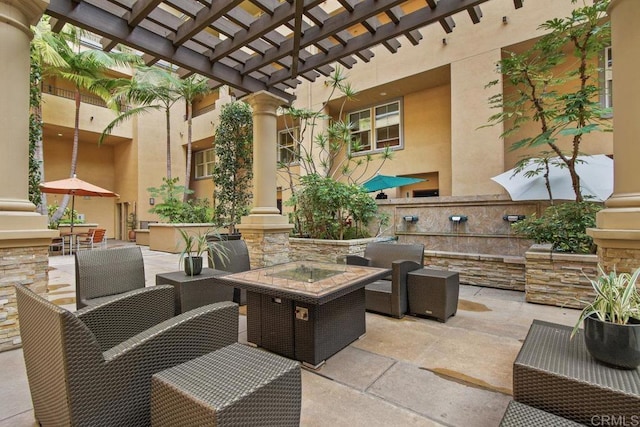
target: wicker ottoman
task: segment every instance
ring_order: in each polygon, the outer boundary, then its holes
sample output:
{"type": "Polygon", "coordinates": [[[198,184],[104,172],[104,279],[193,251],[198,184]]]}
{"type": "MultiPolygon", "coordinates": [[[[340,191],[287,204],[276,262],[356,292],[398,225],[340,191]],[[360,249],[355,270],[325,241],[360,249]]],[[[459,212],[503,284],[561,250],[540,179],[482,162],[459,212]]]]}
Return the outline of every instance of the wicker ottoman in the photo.
{"type": "Polygon", "coordinates": [[[206,355],[158,373],[152,377],[151,394],[151,424],[155,426],[219,426],[244,425],[267,426],[299,426],[301,405],[301,376],[299,363],[271,353],[244,345],[236,343],[206,355]]]}
{"type": "Polygon", "coordinates": [[[450,271],[424,268],[408,272],[407,279],[408,311],[411,315],[420,315],[433,317],[441,322],[445,322],[451,316],[456,315],[459,295],[459,273],[450,271]]]}
{"type": "Polygon", "coordinates": [[[580,427],[584,425],[549,413],[512,400],[509,404],[501,421],[500,427],[526,427],[530,426],[541,427],[580,427]]]}

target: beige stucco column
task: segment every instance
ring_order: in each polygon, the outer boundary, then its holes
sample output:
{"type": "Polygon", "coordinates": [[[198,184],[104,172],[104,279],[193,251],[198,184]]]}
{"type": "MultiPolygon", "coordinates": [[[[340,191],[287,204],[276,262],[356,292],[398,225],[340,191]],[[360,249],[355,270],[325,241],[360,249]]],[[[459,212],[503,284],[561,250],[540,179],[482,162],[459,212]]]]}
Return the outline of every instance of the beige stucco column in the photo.
{"type": "Polygon", "coordinates": [[[504,142],[500,136],[503,130],[502,124],[481,128],[496,111],[492,109],[488,101],[489,97],[502,88],[501,83],[488,90],[485,85],[494,80],[501,80],[501,74],[496,72],[496,65],[501,59],[501,49],[494,49],[451,63],[451,146],[452,196],[466,196],[499,193],[505,191],[489,178],[504,172],[504,142]]]}
{"type": "Polygon", "coordinates": [[[259,92],[248,96],[247,101],[253,109],[253,207],[249,215],[242,218],[241,223],[237,226],[246,241],[250,251],[252,268],[275,264],[287,261],[289,248],[288,237],[289,232],[293,227],[288,221],[286,216],[281,215],[277,207],[277,109],[280,105],[287,104],[285,100],[265,92],[259,92]]]}
{"type": "Polygon", "coordinates": [[[637,53],[640,42],[640,27],[637,20],[640,15],[640,0],[612,0],[608,12],[611,17],[612,33],[612,46],[615,56],[613,75],[615,83],[613,95],[614,103],[614,193],[605,203],[606,208],[597,214],[597,228],[587,230],[598,246],[598,253],[601,263],[608,268],[616,267],[617,271],[630,271],[640,267],[640,174],[638,174],[638,162],[640,158],[640,121],[638,117],[640,110],[640,81],[637,74],[640,67],[640,58],[637,53]]]}
{"type": "Polygon", "coordinates": [[[0,133],[0,246],[0,351],[10,349],[20,345],[19,331],[17,325],[17,310],[13,285],[17,283],[26,285],[38,293],[46,293],[48,260],[47,248],[57,231],[47,230],[47,218],[35,212],[35,207],[28,199],[28,148],[29,86],[29,45],[32,35],[29,26],[37,23],[49,1],[45,0],[0,0],[0,50],[2,57],[0,64],[0,133]]]}

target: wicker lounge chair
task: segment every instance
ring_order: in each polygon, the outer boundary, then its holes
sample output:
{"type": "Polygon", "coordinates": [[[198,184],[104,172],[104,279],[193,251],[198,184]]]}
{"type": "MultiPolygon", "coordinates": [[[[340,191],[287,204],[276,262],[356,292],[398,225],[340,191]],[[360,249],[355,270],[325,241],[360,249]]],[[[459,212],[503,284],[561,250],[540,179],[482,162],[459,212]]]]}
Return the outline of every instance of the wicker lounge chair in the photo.
{"type": "Polygon", "coordinates": [[[142,253],[139,247],[127,247],[113,249],[76,252],[75,257],[76,287],[76,305],[78,309],[90,305],[99,304],[114,297],[115,295],[145,287],[145,277],[142,253]]]}
{"type": "MultiPolygon", "coordinates": [[[[213,268],[234,273],[246,271],[250,270],[250,259],[247,246],[245,240],[228,240],[224,241],[212,241],[208,243],[210,249],[209,251],[208,264],[209,268],[213,268]]],[[[234,288],[234,294],[233,301],[241,305],[246,305],[246,290],[237,288],[234,288]]]]}
{"type": "Polygon", "coordinates": [[[417,244],[368,243],[365,249],[364,256],[348,255],[346,259],[347,264],[361,265],[392,269],[392,274],[383,280],[379,280],[365,287],[365,305],[367,310],[389,315],[398,318],[403,317],[408,310],[407,287],[407,273],[423,267],[424,245],[417,244]]]}
{"type": "Polygon", "coordinates": [[[174,310],[173,288],[167,285],[143,289],[137,293],[124,295],[109,302],[72,313],[47,301],[21,285],[16,285],[17,302],[20,314],[20,330],[27,373],[36,419],[43,426],[77,425],[110,426],[145,426],[150,424],[151,375],[237,342],[238,334],[238,309],[236,303],[226,302],[204,306],[172,318],[174,310]],[[122,341],[117,335],[127,336],[127,332],[120,332],[122,325],[138,323],[144,317],[152,317],[156,324],[143,332],[122,341]],[[141,310],[140,301],[136,301],[139,292],[154,296],[147,303],[153,310],[141,310]],[[121,319],[120,324],[113,323],[121,319]]]}

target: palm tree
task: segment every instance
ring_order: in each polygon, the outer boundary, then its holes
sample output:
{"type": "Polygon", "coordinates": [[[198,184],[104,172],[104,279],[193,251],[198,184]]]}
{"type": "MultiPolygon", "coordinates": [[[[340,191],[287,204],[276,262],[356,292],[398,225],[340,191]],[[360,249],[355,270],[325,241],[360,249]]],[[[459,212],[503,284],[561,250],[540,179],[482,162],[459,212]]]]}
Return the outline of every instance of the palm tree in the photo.
{"type": "MultiPolygon", "coordinates": [[[[73,84],[74,88],[75,114],[73,144],[70,173],[70,177],[76,174],[79,143],[79,123],[82,92],[87,92],[99,96],[107,103],[111,102],[111,91],[116,87],[125,83],[129,80],[108,77],[107,73],[110,68],[128,65],[140,61],[139,57],[130,54],[115,52],[106,52],[92,49],[80,50],[79,37],[75,38],[75,43],[68,43],[64,37],[60,36],[62,42],[57,42],[53,46],[59,56],[65,61],[61,64],[50,63],[44,56],[43,75],[59,77],[73,84]],[[73,49],[77,46],[77,50],[73,49]]],[[[54,218],[59,218],[68,204],[69,197],[65,196],[61,205],[54,215],[54,218]]]]}
{"type": "MultiPolygon", "coordinates": [[[[177,75],[157,67],[140,67],[127,86],[120,88],[112,95],[116,104],[132,103],[140,106],[123,112],[106,127],[99,139],[99,144],[118,125],[136,115],[148,112],[153,109],[164,109],[166,117],[166,133],[167,137],[166,144],[167,164],[166,179],[172,179],[171,169],[170,114],[171,107],[180,99],[185,100],[187,111],[187,156],[185,178],[185,189],[189,190],[192,150],[191,146],[192,140],[192,105],[197,98],[211,92],[207,79],[201,76],[193,75],[185,79],[180,79],[177,75]]],[[[185,201],[188,195],[188,191],[182,196],[185,201]]]]}
{"type": "MultiPolygon", "coordinates": [[[[201,76],[193,75],[188,78],[176,81],[175,87],[176,92],[186,102],[187,118],[187,151],[186,158],[185,181],[185,186],[188,191],[190,185],[192,149],[192,127],[193,103],[197,98],[205,95],[211,92],[211,88],[209,87],[208,80],[201,76]]],[[[189,192],[185,192],[183,196],[183,201],[186,201],[189,192]]]]}
{"type": "Polygon", "coordinates": [[[166,176],[169,181],[172,177],[171,166],[170,109],[179,98],[175,88],[176,80],[169,72],[157,67],[137,67],[135,74],[128,84],[118,88],[112,95],[112,102],[116,107],[127,104],[135,104],[139,107],[132,108],[119,114],[103,131],[99,139],[99,145],[103,142],[104,138],[112,132],[115,127],[134,116],[155,110],[164,110],[166,119],[166,176]]]}

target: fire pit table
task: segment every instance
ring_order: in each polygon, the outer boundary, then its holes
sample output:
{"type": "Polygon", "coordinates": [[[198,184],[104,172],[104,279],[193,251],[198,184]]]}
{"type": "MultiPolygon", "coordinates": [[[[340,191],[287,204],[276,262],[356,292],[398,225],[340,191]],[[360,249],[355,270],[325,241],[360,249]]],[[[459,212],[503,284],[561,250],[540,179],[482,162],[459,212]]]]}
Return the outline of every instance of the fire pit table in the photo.
{"type": "Polygon", "coordinates": [[[222,284],[247,290],[247,338],[249,342],[289,358],[301,361],[307,366],[317,368],[328,358],[366,333],[364,286],[390,274],[391,270],[351,265],[296,261],[279,265],[216,277],[215,280],[222,284]]]}

